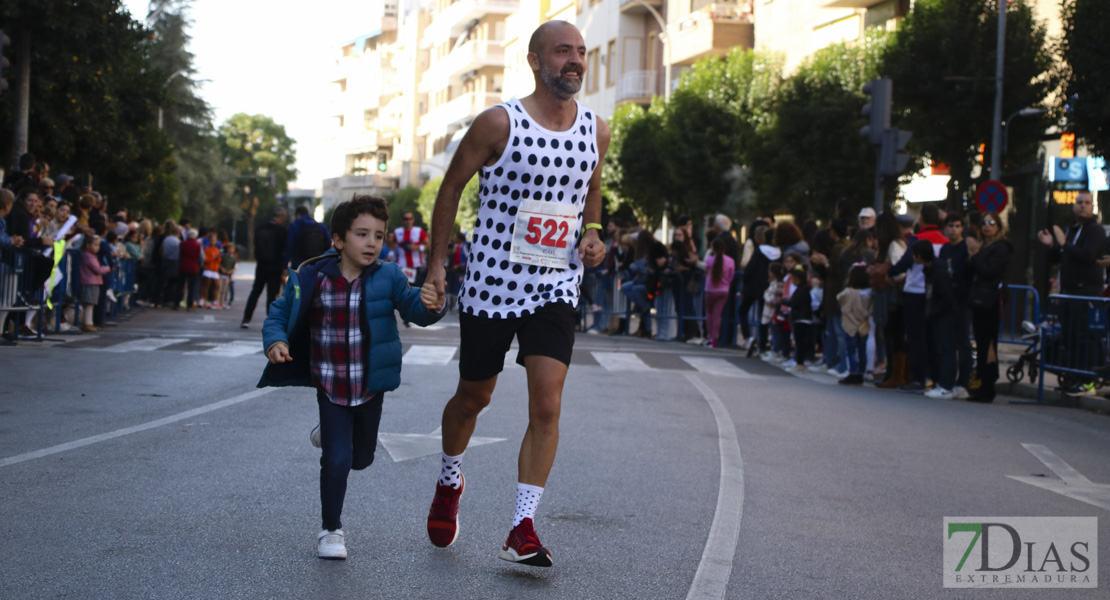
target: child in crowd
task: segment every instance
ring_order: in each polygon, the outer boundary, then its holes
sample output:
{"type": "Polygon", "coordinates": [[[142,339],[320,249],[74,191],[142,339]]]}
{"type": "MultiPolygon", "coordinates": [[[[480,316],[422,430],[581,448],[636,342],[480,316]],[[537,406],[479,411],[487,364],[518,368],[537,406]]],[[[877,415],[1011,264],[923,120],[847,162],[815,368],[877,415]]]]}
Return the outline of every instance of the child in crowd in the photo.
{"type": "Polygon", "coordinates": [[[707,328],[705,345],[715,347],[717,343],[717,336],[720,328],[722,313],[729,296],[729,288],[735,272],[735,263],[732,257],[727,255],[725,240],[718,238],[713,241],[711,248],[713,254],[705,259],[707,273],[705,283],[705,293],[707,328]]]}
{"type": "Polygon", "coordinates": [[[783,363],[782,367],[786,369],[803,369],[807,362],[812,363],[813,343],[812,339],[813,319],[812,298],[810,293],[809,276],[804,264],[799,261],[792,261],[794,265],[789,277],[791,281],[793,290],[789,299],[789,310],[790,326],[794,339],[794,356],[783,363]]]}
{"type": "Polygon", "coordinates": [[[219,263],[220,282],[217,302],[221,308],[230,308],[232,301],[232,276],[236,267],[238,258],[237,245],[230,243],[224,243],[224,250],[219,263]]]}
{"type": "Polygon", "coordinates": [[[781,262],[772,262],[768,267],[768,276],[769,284],[763,295],[764,304],[761,319],[761,328],[771,330],[771,348],[761,356],[765,360],[770,360],[780,349],[779,329],[775,321],[783,295],[783,280],[786,270],[781,262]]]}
{"type": "Polygon", "coordinates": [[[837,295],[837,300],[841,308],[842,322],[845,333],[849,368],[849,374],[837,383],[848,385],[861,385],[864,381],[863,373],[867,363],[866,345],[870,327],[869,321],[872,311],[872,301],[869,276],[865,264],[861,262],[851,266],[848,273],[847,287],[837,295]]]}
{"type": "Polygon", "coordinates": [[[399,311],[403,319],[424,326],[437,322],[442,315],[429,313],[397,264],[378,261],[387,229],[388,213],[384,198],[357,195],[336,207],[330,224],[334,250],[303,263],[296,271],[290,271],[283,295],[273,303],[263,326],[263,340],[269,362],[257,386],[303,386],[316,388],[320,422],[309,436],[314,445],[322,448],[320,479],[322,528],[315,538],[319,558],[344,559],[347,554],[341,518],[349,471],[366,469],[374,460],[384,393],[400,386],[401,346],[394,311],[399,311]]]}
{"type": "Polygon", "coordinates": [[[97,256],[101,244],[98,236],[91,234],[86,234],[83,239],[80,269],[80,301],[83,312],[83,323],[80,328],[82,332],[89,333],[98,331],[93,324],[93,313],[100,299],[100,292],[103,281],[102,276],[110,270],[109,266],[101,264],[97,256]]]}
{"type": "Polygon", "coordinates": [[[924,394],[932,398],[952,398],[955,384],[957,364],[956,345],[954,337],[956,330],[956,313],[953,295],[953,287],[946,263],[937,259],[932,243],[929,239],[918,239],[910,248],[915,265],[922,265],[926,286],[925,300],[926,312],[925,319],[927,336],[927,344],[932,360],[940,367],[935,387],[924,394]]]}
{"type": "Polygon", "coordinates": [[[200,284],[200,306],[218,309],[223,308],[218,301],[218,292],[220,285],[220,275],[221,253],[217,237],[219,233],[214,228],[207,231],[206,243],[202,248],[202,257],[203,263],[202,278],[200,284]]]}

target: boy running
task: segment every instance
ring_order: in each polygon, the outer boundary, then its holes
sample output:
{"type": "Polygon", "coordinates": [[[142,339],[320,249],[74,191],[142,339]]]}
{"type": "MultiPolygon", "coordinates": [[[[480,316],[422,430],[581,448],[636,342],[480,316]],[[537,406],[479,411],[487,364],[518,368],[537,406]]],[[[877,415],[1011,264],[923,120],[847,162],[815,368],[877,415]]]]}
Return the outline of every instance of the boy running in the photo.
{"type": "Polygon", "coordinates": [[[263,326],[263,340],[269,362],[257,387],[276,386],[316,387],[320,424],[312,434],[313,444],[322,447],[320,478],[322,528],[315,538],[319,558],[344,559],[347,553],[340,519],[350,470],[363,470],[373,462],[384,394],[400,386],[401,346],[394,313],[395,308],[405,319],[424,326],[437,322],[443,313],[433,314],[422,306],[419,292],[411,288],[397,264],[378,261],[388,222],[386,201],[377,197],[357,195],[336,207],[331,224],[334,250],[303,263],[297,271],[291,271],[282,297],[273,303],[263,326]]]}

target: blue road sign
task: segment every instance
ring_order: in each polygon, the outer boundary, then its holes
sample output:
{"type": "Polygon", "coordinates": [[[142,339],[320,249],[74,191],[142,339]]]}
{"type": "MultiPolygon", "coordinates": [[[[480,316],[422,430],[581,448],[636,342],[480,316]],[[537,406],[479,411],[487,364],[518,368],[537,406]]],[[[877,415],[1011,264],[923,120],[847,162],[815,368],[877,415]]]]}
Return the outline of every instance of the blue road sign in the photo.
{"type": "Polygon", "coordinates": [[[994,212],[998,213],[1004,210],[1008,203],[1008,194],[1005,186],[999,181],[990,180],[978,186],[976,193],[976,203],[980,211],[987,212],[994,212]]]}

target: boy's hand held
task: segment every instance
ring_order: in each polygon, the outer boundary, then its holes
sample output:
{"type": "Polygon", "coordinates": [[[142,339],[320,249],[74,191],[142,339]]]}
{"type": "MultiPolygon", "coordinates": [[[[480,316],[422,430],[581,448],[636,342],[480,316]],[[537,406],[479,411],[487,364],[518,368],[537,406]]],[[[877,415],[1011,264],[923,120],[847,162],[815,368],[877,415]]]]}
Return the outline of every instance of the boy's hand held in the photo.
{"type": "Polygon", "coordinates": [[[429,311],[441,311],[446,302],[445,283],[445,271],[441,266],[438,269],[429,267],[425,281],[421,289],[421,302],[429,311]]]}
{"type": "Polygon", "coordinates": [[[288,346],[282,342],[277,342],[265,353],[271,364],[277,364],[290,361],[292,360],[288,346]]]}

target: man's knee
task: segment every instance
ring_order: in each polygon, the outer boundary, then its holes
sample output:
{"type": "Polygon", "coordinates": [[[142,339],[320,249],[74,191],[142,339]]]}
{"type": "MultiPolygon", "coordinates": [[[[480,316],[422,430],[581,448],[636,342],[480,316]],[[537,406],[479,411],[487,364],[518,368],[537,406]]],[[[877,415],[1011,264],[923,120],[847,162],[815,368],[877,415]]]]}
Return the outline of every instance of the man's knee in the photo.
{"type": "Polygon", "coordinates": [[[534,399],[530,404],[529,419],[532,424],[541,425],[550,425],[557,424],[559,420],[561,412],[561,399],[556,396],[546,396],[534,399]]]}
{"type": "Polygon", "coordinates": [[[477,383],[467,382],[461,382],[451,403],[466,418],[476,417],[491,401],[493,386],[484,382],[477,383]]]}

